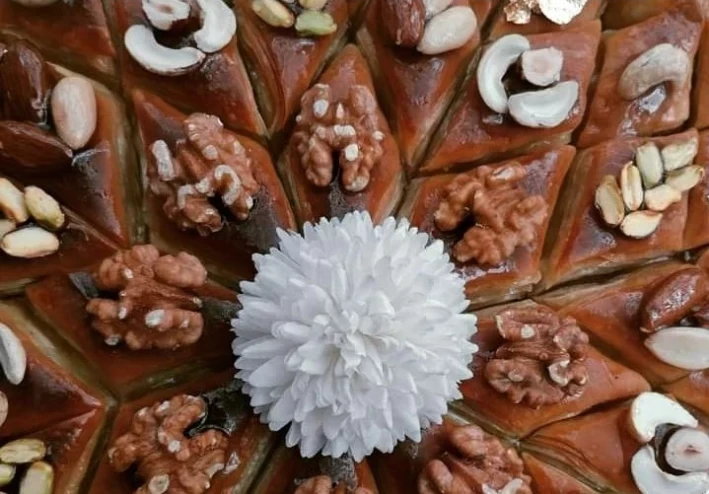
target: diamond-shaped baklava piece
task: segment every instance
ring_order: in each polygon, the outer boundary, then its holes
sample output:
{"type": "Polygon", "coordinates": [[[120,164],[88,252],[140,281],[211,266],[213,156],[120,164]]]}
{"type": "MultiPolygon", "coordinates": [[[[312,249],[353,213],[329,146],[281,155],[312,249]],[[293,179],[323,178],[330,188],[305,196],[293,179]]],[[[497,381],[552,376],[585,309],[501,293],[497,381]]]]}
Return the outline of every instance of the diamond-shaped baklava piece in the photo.
{"type": "MultiPolygon", "coordinates": [[[[388,116],[400,147],[402,159],[409,170],[413,170],[420,160],[427,147],[431,136],[443,116],[465,76],[472,57],[480,43],[480,33],[492,9],[491,0],[478,1],[460,0],[442,3],[443,10],[426,12],[426,23],[420,22],[420,14],[411,10],[414,3],[393,2],[389,0],[375,0],[368,5],[365,22],[357,34],[358,43],[370,64],[384,109],[388,116]],[[449,37],[439,36],[437,30],[442,32],[455,31],[457,35],[449,37]],[[401,39],[396,33],[410,33],[410,39],[401,39]],[[432,44],[424,39],[432,39],[438,35],[436,43],[432,44]]],[[[425,2],[418,2],[422,9],[425,2]]]]}
{"type": "Polygon", "coordinates": [[[572,146],[563,146],[552,150],[535,152],[513,160],[478,167],[469,172],[419,179],[412,182],[409,193],[399,214],[409,218],[412,224],[435,238],[443,240],[459,271],[466,280],[466,294],[475,306],[512,299],[530,291],[541,278],[540,265],[543,247],[549,223],[567,171],[576,152],[572,146]]]}
{"type": "Polygon", "coordinates": [[[296,128],[278,163],[278,167],[293,200],[295,212],[300,222],[315,221],[322,217],[340,217],[349,212],[359,210],[368,210],[375,222],[379,222],[392,213],[402,195],[403,175],[398,148],[378,104],[375,91],[366,61],[354,45],[348,45],[325,71],[318,81],[302,98],[300,114],[296,118],[296,128]]]}
{"type": "Polygon", "coordinates": [[[432,173],[453,168],[460,168],[463,164],[485,162],[520,154],[539,147],[570,142],[572,132],[582,121],[586,105],[586,93],[593,71],[600,34],[600,21],[591,21],[569,30],[525,36],[515,34],[502,37],[484,47],[479,63],[452,106],[432,142],[431,147],[421,169],[421,173],[432,173]],[[519,60],[520,70],[509,70],[519,60]]]}
{"type": "Polygon", "coordinates": [[[682,1],[669,9],[642,22],[614,32],[604,38],[601,50],[603,61],[588,108],[586,121],[578,139],[578,145],[585,148],[606,140],[626,136],[649,136],[677,129],[689,118],[694,57],[698,49],[703,23],[702,15],[695,0],[682,1]]]}
{"type": "Polygon", "coordinates": [[[225,129],[216,116],[199,113],[185,115],[151,93],[136,91],[133,96],[142,143],[146,217],[152,243],[166,251],[185,250],[200,258],[215,275],[232,282],[253,276],[252,253],[266,251],[276,243],[276,228],[294,229],[295,224],[288,200],[266,149],[252,139],[225,129]]]}

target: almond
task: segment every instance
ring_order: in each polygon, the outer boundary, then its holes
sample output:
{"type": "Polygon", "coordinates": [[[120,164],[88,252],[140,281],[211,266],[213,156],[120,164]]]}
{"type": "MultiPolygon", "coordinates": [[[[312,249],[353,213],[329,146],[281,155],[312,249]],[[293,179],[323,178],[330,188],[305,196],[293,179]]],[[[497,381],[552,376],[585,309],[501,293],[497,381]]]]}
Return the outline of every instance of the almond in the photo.
{"type": "Polygon", "coordinates": [[[643,179],[643,183],[646,189],[651,189],[660,183],[664,173],[662,156],[657,146],[653,143],[648,143],[636,149],[635,162],[643,179]]]}
{"type": "Polygon", "coordinates": [[[3,108],[3,115],[4,119],[41,123],[47,120],[47,109],[49,96],[51,88],[49,74],[45,63],[42,57],[33,45],[22,39],[9,45],[8,50],[0,61],[0,92],[3,108]]]}
{"type": "Polygon", "coordinates": [[[423,0],[381,0],[380,12],[382,27],[389,38],[395,45],[403,47],[412,48],[416,47],[423,36],[425,27],[426,17],[426,9],[423,0]]]}
{"type": "Polygon", "coordinates": [[[43,172],[62,168],[70,165],[72,161],[73,151],[58,137],[34,124],[28,122],[0,121],[0,157],[10,161],[28,171],[43,172]]]}
{"type": "Polygon", "coordinates": [[[627,209],[631,211],[635,211],[639,209],[643,202],[644,195],[641,176],[638,168],[631,162],[625,164],[621,171],[620,180],[620,186],[624,203],[627,209]]]}
{"type": "Polygon", "coordinates": [[[34,186],[29,186],[24,189],[25,203],[30,214],[38,224],[50,230],[55,231],[60,229],[64,224],[66,219],[61,207],[57,201],[43,190],[34,186]]]}
{"type": "Polygon", "coordinates": [[[678,190],[665,183],[645,192],[645,204],[648,209],[660,212],[664,211],[673,204],[680,201],[682,198],[682,193],[678,190]]]}
{"type": "MultiPolygon", "coordinates": [[[[11,483],[15,476],[16,471],[16,467],[14,465],[0,464],[0,487],[3,487],[11,483]]],[[[7,399],[5,396],[5,403],[7,407],[7,399]]]]}
{"type": "Polygon", "coordinates": [[[663,279],[659,284],[650,291],[644,300],[639,312],[641,329],[644,332],[653,332],[670,325],[678,324],[684,318],[688,316],[701,306],[709,294],[709,278],[701,269],[692,266],[680,270],[663,279]]]}
{"type": "Polygon", "coordinates": [[[76,150],[86,146],[96,129],[97,123],[97,110],[96,99],[93,86],[87,79],[80,77],[66,77],[59,81],[52,92],[51,101],[52,116],[57,134],[71,149],[76,150]]]}
{"type": "Polygon", "coordinates": [[[17,439],[6,444],[0,448],[0,461],[6,464],[26,464],[41,460],[47,455],[47,448],[44,442],[38,439],[31,439],[17,439]]]}
{"type": "Polygon", "coordinates": [[[665,183],[681,192],[685,192],[691,189],[701,182],[705,176],[705,172],[704,168],[698,165],[691,165],[668,173],[666,178],[665,183]]]}
{"type": "Polygon", "coordinates": [[[295,16],[289,9],[277,0],[256,0],[252,2],[252,10],[259,18],[271,26],[275,27],[290,28],[295,22],[295,16]]]}
{"type": "Polygon", "coordinates": [[[25,473],[20,483],[19,494],[51,494],[54,490],[54,477],[55,475],[53,467],[48,463],[40,461],[32,464],[25,473]]]}
{"type": "Polygon", "coordinates": [[[628,214],[622,222],[620,226],[621,231],[627,236],[636,239],[643,239],[648,237],[654,233],[658,228],[663,217],[662,213],[651,211],[637,211],[628,214]]]}
{"type": "Polygon", "coordinates": [[[8,219],[0,219],[0,238],[1,240],[4,235],[13,231],[17,228],[17,224],[14,222],[8,219]]]}
{"type": "Polygon", "coordinates": [[[25,223],[29,218],[29,213],[27,209],[22,191],[6,178],[0,178],[0,210],[7,219],[14,223],[25,223]]]}
{"type": "Polygon", "coordinates": [[[622,196],[616,180],[612,175],[606,175],[596,190],[595,199],[595,205],[601,214],[604,221],[610,226],[616,227],[623,221],[625,214],[625,210],[622,196]]]}

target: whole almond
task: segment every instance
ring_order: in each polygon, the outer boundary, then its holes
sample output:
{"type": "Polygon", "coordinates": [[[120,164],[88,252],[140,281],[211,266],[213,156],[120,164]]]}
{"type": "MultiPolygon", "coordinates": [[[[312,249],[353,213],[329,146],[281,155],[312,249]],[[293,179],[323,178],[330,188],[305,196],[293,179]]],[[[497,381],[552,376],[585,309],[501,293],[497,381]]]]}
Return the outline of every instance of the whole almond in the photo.
{"type": "Polygon", "coordinates": [[[10,120],[27,121],[40,123],[47,121],[47,106],[51,88],[49,74],[44,60],[35,47],[25,40],[18,40],[8,46],[7,51],[0,61],[0,95],[2,102],[4,118],[10,120]]]}
{"type": "Polygon", "coordinates": [[[620,186],[624,203],[627,209],[631,211],[635,211],[639,209],[643,202],[644,195],[643,190],[642,181],[639,170],[631,161],[625,165],[621,171],[620,180],[620,186]]]}
{"type": "Polygon", "coordinates": [[[645,332],[653,332],[665,327],[679,324],[681,320],[693,313],[694,310],[702,306],[709,293],[709,278],[701,269],[692,266],[678,271],[665,278],[647,294],[639,310],[641,330],[645,332]]]}
{"type": "Polygon", "coordinates": [[[26,171],[43,172],[59,169],[69,166],[72,162],[73,152],[64,142],[55,135],[30,122],[0,121],[0,157],[12,162],[21,167],[26,171]]]}
{"type": "Polygon", "coordinates": [[[616,180],[612,175],[607,175],[602,180],[596,191],[595,198],[595,206],[599,211],[605,223],[614,227],[619,225],[623,220],[625,216],[625,209],[621,192],[616,180]]]}
{"type": "MultiPolygon", "coordinates": [[[[56,235],[39,227],[28,227],[15,230],[5,235],[0,241],[0,247],[8,256],[29,259],[43,257],[56,253],[59,249],[59,240],[56,235]]],[[[4,461],[1,456],[0,461],[4,461]]]]}
{"type": "Polygon", "coordinates": [[[59,136],[71,149],[76,150],[83,148],[88,142],[96,130],[97,122],[97,111],[96,98],[93,87],[87,79],[80,77],[65,77],[54,88],[51,99],[52,115],[56,132],[59,136]]]}
{"type": "Polygon", "coordinates": [[[385,33],[392,42],[398,46],[410,48],[416,47],[423,36],[425,27],[426,17],[426,10],[423,0],[381,0],[380,10],[381,22],[382,27],[385,33]]]}

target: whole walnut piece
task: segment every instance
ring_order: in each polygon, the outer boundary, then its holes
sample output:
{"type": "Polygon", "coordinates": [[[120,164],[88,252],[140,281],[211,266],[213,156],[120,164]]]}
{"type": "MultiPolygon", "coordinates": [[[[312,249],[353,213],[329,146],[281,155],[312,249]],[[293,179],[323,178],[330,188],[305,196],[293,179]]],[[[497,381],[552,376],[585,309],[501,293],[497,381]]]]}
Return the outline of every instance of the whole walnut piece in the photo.
{"type": "Polygon", "coordinates": [[[389,38],[395,45],[408,48],[412,48],[416,47],[423,36],[425,28],[426,18],[426,9],[423,0],[381,0],[380,10],[382,27],[389,38]]]}
{"type": "Polygon", "coordinates": [[[335,484],[330,476],[326,475],[322,475],[309,478],[299,485],[294,494],[373,494],[371,490],[367,488],[361,487],[356,488],[354,491],[348,490],[346,485],[342,483],[335,484]]]}
{"type": "Polygon", "coordinates": [[[157,349],[174,349],[195,343],[201,337],[204,323],[200,311],[202,303],[193,290],[205,284],[207,277],[206,269],[197,258],[184,252],[174,256],[162,256],[153,245],[140,245],[126,251],[122,251],[103,261],[93,276],[97,288],[103,292],[116,293],[116,299],[97,298],[88,302],[86,309],[92,317],[91,326],[104,337],[107,344],[114,345],[124,341],[131,350],[157,349]]]}
{"type": "Polygon", "coordinates": [[[333,154],[339,151],[339,163],[342,175],[341,181],[345,190],[351,192],[359,192],[365,189],[370,182],[372,169],[381,160],[383,153],[381,142],[385,136],[378,128],[377,102],[367,87],[358,85],[351,86],[346,100],[334,102],[330,86],[319,83],[305,93],[301,101],[301,111],[296,120],[297,124],[293,138],[308,180],[317,187],[327,187],[333,180],[334,169],[333,154]]]}
{"type": "Polygon", "coordinates": [[[115,440],[108,452],[110,464],[117,472],[124,472],[135,464],[137,468],[137,476],[145,482],[134,494],[151,494],[157,492],[176,494],[201,494],[208,491],[212,477],[224,468],[227,455],[228,437],[221,431],[209,430],[188,438],[184,434],[185,429],[199,420],[206,414],[207,407],[205,401],[197,396],[179,395],[168,400],[142,409],[135,414],[131,422],[129,431],[115,440]]]}
{"type": "Polygon", "coordinates": [[[148,169],[148,175],[151,192],[164,199],[163,209],[168,218],[184,230],[195,230],[201,235],[205,236],[221,230],[224,222],[221,212],[210,200],[217,196],[225,208],[238,220],[246,220],[254,203],[253,197],[261,188],[253,174],[251,158],[236,134],[224,129],[222,122],[215,116],[195,112],[184,121],[184,128],[187,138],[176,142],[174,155],[165,141],[155,141],[150,148],[151,154],[148,169]]]}
{"type": "Polygon", "coordinates": [[[486,364],[484,373],[487,381],[497,391],[505,394],[515,404],[524,403],[528,406],[535,408],[558,403],[567,398],[577,398],[582,394],[589,377],[585,362],[589,341],[588,337],[577,325],[575,320],[570,317],[562,318],[552,310],[542,306],[536,307],[505,310],[496,316],[498,330],[506,342],[496,350],[494,358],[486,364]]]}
{"type": "Polygon", "coordinates": [[[531,494],[530,477],[524,474],[524,464],[514,449],[505,446],[495,437],[486,433],[474,424],[456,427],[447,433],[446,442],[447,450],[437,458],[430,461],[421,472],[418,479],[418,494],[531,494]]]}
{"type": "Polygon", "coordinates": [[[443,232],[450,232],[460,227],[471,214],[475,223],[453,247],[453,255],[456,260],[463,263],[473,260],[482,265],[498,265],[511,256],[517,247],[532,245],[537,239],[539,226],[543,224],[548,215],[548,207],[544,198],[538,195],[529,195],[521,184],[528,172],[522,165],[515,163],[500,167],[480,166],[471,172],[459,175],[445,187],[442,200],[434,216],[436,226],[443,232]]]}

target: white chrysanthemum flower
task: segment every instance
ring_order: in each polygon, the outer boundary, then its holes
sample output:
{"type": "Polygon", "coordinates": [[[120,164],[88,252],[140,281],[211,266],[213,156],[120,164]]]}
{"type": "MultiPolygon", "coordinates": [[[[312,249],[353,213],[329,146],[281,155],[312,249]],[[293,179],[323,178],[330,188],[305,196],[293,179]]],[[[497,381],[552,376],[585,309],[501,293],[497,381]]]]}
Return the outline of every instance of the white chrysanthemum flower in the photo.
{"type": "Polygon", "coordinates": [[[421,429],[440,422],[450,400],[461,398],[458,383],[473,376],[468,366],[477,347],[468,340],[476,331],[476,316],[462,313],[468,304],[464,294],[464,282],[454,271],[441,241],[430,242],[429,236],[390,217],[376,228],[367,213],[350,213],[341,220],[321,220],[318,225],[305,224],[304,235],[279,231],[280,245],[268,254],[254,256],[258,273],[254,282],[243,282],[240,300],[244,307],[233,322],[237,336],[234,347],[239,375],[257,413],[275,432],[290,424],[287,446],[299,445],[304,458],[321,454],[338,457],[349,453],[357,462],[376,449],[389,453],[405,437],[419,442],[421,429]]]}

